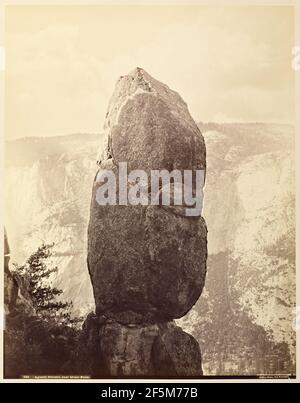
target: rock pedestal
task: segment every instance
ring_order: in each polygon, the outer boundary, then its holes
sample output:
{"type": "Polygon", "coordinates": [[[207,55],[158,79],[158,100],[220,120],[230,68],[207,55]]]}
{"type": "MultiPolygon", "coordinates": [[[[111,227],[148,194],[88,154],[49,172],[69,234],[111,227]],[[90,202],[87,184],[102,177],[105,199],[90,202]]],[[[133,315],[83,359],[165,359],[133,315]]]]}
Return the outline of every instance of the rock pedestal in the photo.
{"type": "Polygon", "coordinates": [[[119,79],[106,115],[105,128],[106,146],[98,161],[100,168],[93,185],[90,220],[88,232],[88,266],[93,287],[96,306],[96,316],[93,320],[93,334],[97,334],[102,365],[109,376],[197,376],[202,374],[200,349],[196,340],[176,326],[173,320],[184,316],[193,306],[200,296],[205,283],[207,251],[207,231],[205,221],[201,216],[187,217],[184,213],[184,206],[120,205],[118,197],[116,205],[98,205],[97,194],[100,184],[98,179],[102,171],[111,170],[118,179],[120,163],[127,163],[129,172],[141,169],[150,176],[153,170],[186,171],[206,170],[206,152],[203,137],[189,113],[186,105],[178,94],[153,78],[142,69],[137,68],[130,74],[119,79]]]}

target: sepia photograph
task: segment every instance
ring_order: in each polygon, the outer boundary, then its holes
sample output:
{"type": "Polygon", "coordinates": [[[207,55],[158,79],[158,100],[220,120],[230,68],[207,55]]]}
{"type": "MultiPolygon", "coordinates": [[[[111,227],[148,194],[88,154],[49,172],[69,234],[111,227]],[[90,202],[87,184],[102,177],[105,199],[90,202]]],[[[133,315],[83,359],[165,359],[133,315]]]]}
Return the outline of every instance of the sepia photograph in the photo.
{"type": "MultiPolygon", "coordinates": [[[[300,72],[299,5],[292,1],[278,3],[182,2],[60,2],[7,2],[2,5],[0,53],[3,136],[2,227],[4,268],[1,275],[2,375],[4,382],[75,381],[131,381],[198,382],[248,380],[277,380],[296,381],[297,353],[296,337],[300,327],[300,308],[296,296],[296,212],[297,116],[297,82],[300,72]]],[[[159,391],[149,389],[145,397],[197,397],[197,389],[188,389],[186,396],[177,395],[177,389],[159,391]]],[[[120,391],[106,388],[101,397],[137,399],[137,390],[120,391]]]]}

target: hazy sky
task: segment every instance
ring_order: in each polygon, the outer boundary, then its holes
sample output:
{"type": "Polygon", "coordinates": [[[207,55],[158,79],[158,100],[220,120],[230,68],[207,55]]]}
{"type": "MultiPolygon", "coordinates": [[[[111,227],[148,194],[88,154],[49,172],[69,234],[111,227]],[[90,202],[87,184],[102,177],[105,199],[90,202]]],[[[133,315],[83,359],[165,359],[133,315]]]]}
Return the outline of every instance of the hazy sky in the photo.
{"type": "Polygon", "coordinates": [[[259,121],[294,122],[294,76],[291,67],[291,54],[294,43],[294,30],[293,7],[252,7],[154,6],[11,6],[6,8],[6,135],[9,139],[26,136],[48,136],[81,132],[101,132],[107,105],[117,79],[137,66],[142,67],[155,77],[179,92],[188,104],[192,116],[198,121],[259,121]]]}

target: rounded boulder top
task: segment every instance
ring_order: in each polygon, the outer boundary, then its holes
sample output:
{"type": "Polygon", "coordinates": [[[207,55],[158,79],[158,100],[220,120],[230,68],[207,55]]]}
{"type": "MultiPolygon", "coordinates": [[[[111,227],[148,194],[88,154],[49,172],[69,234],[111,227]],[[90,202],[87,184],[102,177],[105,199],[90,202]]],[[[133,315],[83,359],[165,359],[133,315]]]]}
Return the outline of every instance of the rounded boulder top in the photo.
{"type": "Polygon", "coordinates": [[[160,169],[167,169],[171,171],[175,169],[186,170],[206,169],[206,151],[204,139],[197,125],[189,113],[187,105],[178,93],[172,90],[166,85],[155,79],[151,75],[141,68],[137,67],[130,73],[119,78],[109,104],[104,125],[105,135],[105,148],[98,162],[99,164],[107,159],[112,158],[115,164],[126,161],[130,170],[141,169],[146,171],[160,169]]]}

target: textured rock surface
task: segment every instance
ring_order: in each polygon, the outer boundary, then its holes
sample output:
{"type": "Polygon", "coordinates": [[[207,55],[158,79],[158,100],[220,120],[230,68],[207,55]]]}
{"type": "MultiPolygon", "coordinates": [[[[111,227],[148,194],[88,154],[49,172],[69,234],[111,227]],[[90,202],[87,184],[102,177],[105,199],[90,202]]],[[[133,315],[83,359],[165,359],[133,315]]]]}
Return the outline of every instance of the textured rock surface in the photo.
{"type": "Polygon", "coordinates": [[[206,269],[206,227],[203,219],[196,220],[174,215],[170,212],[154,206],[150,207],[134,206],[99,207],[94,201],[94,223],[90,224],[90,247],[94,251],[89,254],[89,263],[97,309],[97,313],[104,313],[108,316],[126,323],[154,322],[158,320],[168,320],[181,317],[186,314],[199,298],[204,284],[206,269]]]}
{"type": "MultiPolygon", "coordinates": [[[[201,354],[197,341],[172,322],[149,325],[123,325],[115,321],[89,314],[83,327],[83,333],[80,345],[80,370],[84,366],[87,372],[95,377],[188,377],[198,377],[202,375],[201,354]],[[83,361],[82,350],[85,356],[83,361]]],[[[77,366],[75,361],[73,365],[77,366]]]]}
{"type": "Polygon", "coordinates": [[[156,339],[153,346],[152,353],[154,364],[155,373],[159,376],[190,377],[198,377],[202,375],[202,361],[200,348],[198,342],[189,334],[185,332],[178,326],[173,323],[167,323],[166,326],[160,326],[160,334],[156,339]]]}
{"type": "Polygon", "coordinates": [[[25,308],[28,312],[33,313],[34,311],[30,298],[28,291],[29,287],[28,279],[23,278],[16,273],[11,271],[9,267],[10,257],[10,248],[6,232],[5,230],[4,237],[4,301],[4,305],[5,315],[7,316],[16,314],[21,305],[23,309],[25,308]]]}
{"type": "MultiPolygon", "coordinates": [[[[178,206],[124,205],[100,206],[97,200],[97,194],[101,181],[101,171],[110,170],[119,178],[119,163],[127,162],[129,172],[138,169],[147,173],[149,178],[152,170],[192,170],[206,170],[206,151],[203,137],[189,113],[186,105],[179,95],[154,79],[141,69],[136,69],[130,74],[119,79],[108,109],[105,125],[106,145],[103,153],[98,162],[100,169],[94,181],[88,237],[88,266],[93,286],[96,308],[97,327],[100,367],[109,376],[150,376],[202,376],[200,348],[195,339],[178,328],[172,321],[185,315],[198,300],[205,283],[207,252],[207,231],[205,221],[201,216],[187,217],[184,213],[184,204],[178,206]]],[[[94,340],[95,331],[91,329],[86,340],[94,340]]],[[[152,191],[147,183],[143,188],[148,197],[152,191]]],[[[162,185],[155,191],[160,194],[163,190],[162,185]]],[[[128,180],[127,187],[131,186],[128,180]]]]}
{"type": "Polygon", "coordinates": [[[154,375],[154,369],[152,359],[152,348],[154,341],[159,334],[159,329],[157,325],[150,325],[146,326],[140,325],[129,327],[116,322],[104,324],[100,327],[99,337],[100,343],[100,349],[102,353],[104,365],[108,372],[112,376],[149,376],[154,375]]]}
{"type": "MultiPolygon", "coordinates": [[[[99,206],[96,200],[96,194],[99,184],[95,179],[93,190],[88,240],[88,264],[93,286],[97,313],[125,323],[154,323],[159,320],[166,321],[184,316],[197,301],[203,289],[206,272],[207,244],[207,229],[202,217],[190,218],[177,214],[173,208],[163,208],[159,206],[99,206]]],[[[206,153],[203,137],[188,111],[186,105],[179,95],[154,79],[141,69],[136,69],[131,74],[120,79],[110,103],[105,125],[107,140],[107,147],[99,162],[100,170],[110,168],[118,175],[118,162],[128,162],[128,171],[135,169],[142,169],[150,173],[150,169],[185,170],[205,169],[206,153]]]]}
{"type": "Polygon", "coordinates": [[[196,124],[190,115],[186,104],[178,94],[165,85],[156,80],[143,70],[138,67],[130,74],[119,79],[109,105],[104,127],[106,136],[106,148],[99,162],[112,158],[116,164],[127,161],[129,170],[140,169],[146,170],[157,169],[167,169],[171,171],[175,169],[206,169],[206,153],[204,140],[196,124]]]}

